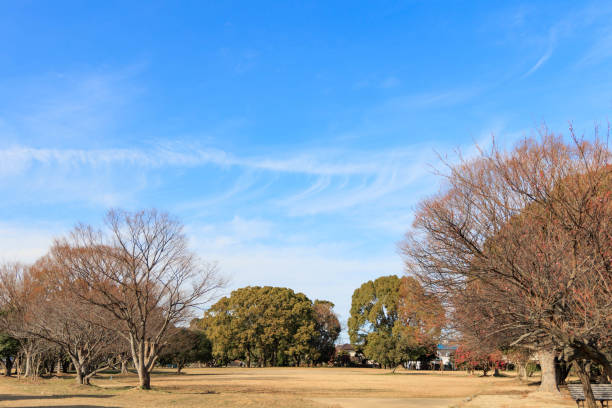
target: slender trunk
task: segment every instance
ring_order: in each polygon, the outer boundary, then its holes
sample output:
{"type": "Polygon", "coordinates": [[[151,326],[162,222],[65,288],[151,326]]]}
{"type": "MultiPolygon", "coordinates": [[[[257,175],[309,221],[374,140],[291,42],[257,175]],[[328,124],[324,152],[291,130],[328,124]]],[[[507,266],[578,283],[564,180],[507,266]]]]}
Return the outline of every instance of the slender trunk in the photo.
{"type": "Polygon", "coordinates": [[[127,374],[128,372],[127,365],[127,361],[124,359],[122,359],[121,362],[121,374],[127,374]]]}
{"type": "Polygon", "coordinates": [[[574,363],[583,388],[585,398],[585,402],[586,408],[597,408],[596,402],[595,400],[590,382],[590,362],[586,362],[585,360],[575,360],[574,363]]]}
{"type": "Polygon", "coordinates": [[[41,354],[40,353],[36,353],[35,357],[33,359],[33,376],[35,377],[39,377],[40,375],[41,358],[41,354]]]}
{"type": "Polygon", "coordinates": [[[21,376],[21,353],[19,353],[16,358],[15,364],[16,366],[16,370],[17,378],[19,379],[21,376]]]}
{"type": "Polygon", "coordinates": [[[519,362],[517,365],[518,372],[518,376],[519,380],[523,381],[527,381],[527,366],[528,362],[519,362]]]}
{"type": "Polygon", "coordinates": [[[557,379],[555,363],[555,353],[551,350],[540,350],[538,353],[538,358],[540,363],[541,369],[541,383],[538,392],[548,392],[557,394],[559,391],[557,383],[557,379]]]}
{"type": "Polygon", "coordinates": [[[25,352],[25,364],[24,377],[28,377],[31,375],[32,357],[31,352],[27,350],[25,352]]]}

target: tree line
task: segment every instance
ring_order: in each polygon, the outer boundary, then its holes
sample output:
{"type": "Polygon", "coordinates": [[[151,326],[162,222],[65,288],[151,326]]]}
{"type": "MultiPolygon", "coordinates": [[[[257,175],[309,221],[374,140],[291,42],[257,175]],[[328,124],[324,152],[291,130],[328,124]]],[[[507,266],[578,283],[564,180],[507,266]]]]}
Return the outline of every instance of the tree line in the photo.
{"type": "Polygon", "coordinates": [[[190,319],[195,308],[211,300],[217,290],[224,284],[214,264],[204,262],[188,249],[182,225],[167,214],[152,210],[131,213],[114,209],[107,214],[103,229],[97,229],[88,225],[79,225],[66,236],[55,241],[47,254],[32,265],[8,264],[0,268],[0,325],[3,332],[14,340],[2,342],[5,368],[15,362],[14,357],[23,358],[24,375],[37,375],[40,368],[66,360],[74,367],[78,384],[87,384],[96,373],[120,365],[124,368],[129,360],[139,375],[140,388],[150,389],[151,372],[161,356],[163,347],[175,336],[184,336],[180,327],[190,319]],[[18,355],[6,358],[17,343],[20,349],[18,355]]]}

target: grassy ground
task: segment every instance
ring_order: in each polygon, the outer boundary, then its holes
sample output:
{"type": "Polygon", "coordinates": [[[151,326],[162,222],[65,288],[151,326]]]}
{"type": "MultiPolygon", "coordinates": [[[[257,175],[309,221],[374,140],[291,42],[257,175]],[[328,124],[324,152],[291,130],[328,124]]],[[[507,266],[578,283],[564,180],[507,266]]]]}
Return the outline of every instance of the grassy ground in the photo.
{"type": "Polygon", "coordinates": [[[431,372],[399,371],[394,375],[385,370],[342,368],[267,368],[263,369],[220,368],[216,369],[187,369],[181,377],[164,370],[155,373],[152,379],[153,391],[136,390],[137,379],[135,375],[121,376],[106,374],[96,378],[91,387],[77,386],[70,377],[25,381],[12,378],[0,378],[0,407],[132,407],[212,407],[355,408],[365,408],[384,404],[385,408],[407,407],[463,407],[467,408],[496,407],[520,408],[535,407],[570,407],[575,405],[567,396],[558,397],[529,394],[536,389],[536,383],[522,384],[511,376],[498,378],[470,376],[462,372],[431,372]]]}

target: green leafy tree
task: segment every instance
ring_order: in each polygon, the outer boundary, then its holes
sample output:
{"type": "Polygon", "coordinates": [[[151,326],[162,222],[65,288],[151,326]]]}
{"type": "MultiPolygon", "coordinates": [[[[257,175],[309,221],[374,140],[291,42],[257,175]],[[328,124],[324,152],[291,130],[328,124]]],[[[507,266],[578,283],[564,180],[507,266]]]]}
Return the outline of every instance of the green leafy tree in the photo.
{"type": "MultiPolygon", "coordinates": [[[[248,367],[255,364],[260,366],[299,365],[305,362],[314,363],[323,353],[317,348],[324,343],[326,348],[331,338],[335,339],[333,323],[318,321],[314,303],[302,293],[295,293],[292,289],[266,286],[267,287],[246,287],[233,291],[229,297],[222,298],[208,310],[200,323],[213,343],[213,355],[217,361],[222,364],[235,359],[245,360],[248,367]],[[328,337],[325,341],[320,340],[321,332],[328,337]]],[[[320,311],[330,305],[317,307],[320,311]]]]}
{"type": "Polygon", "coordinates": [[[407,361],[415,360],[433,354],[444,322],[444,310],[439,300],[432,295],[428,295],[414,278],[409,277],[399,278],[394,275],[381,277],[365,283],[353,293],[351,315],[348,324],[351,343],[369,359],[373,360],[385,367],[395,367],[407,361]]]}
{"type": "Polygon", "coordinates": [[[10,376],[12,371],[13,363],[18,353],[20,348],[20,344],[18,340],[5,333],[0,333],[0,362],[3,366],[5,371],[5,376],[10,376]]]}

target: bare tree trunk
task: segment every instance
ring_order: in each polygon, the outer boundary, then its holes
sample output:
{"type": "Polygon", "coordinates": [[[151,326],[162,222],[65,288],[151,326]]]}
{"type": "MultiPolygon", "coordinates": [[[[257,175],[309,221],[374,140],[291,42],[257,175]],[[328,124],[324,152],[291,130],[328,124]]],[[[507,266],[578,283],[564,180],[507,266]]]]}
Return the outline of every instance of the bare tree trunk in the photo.
{"type": "Polygon", "coordinates": [[[596,402],[595,400],[590,382],[590,367],[591,363],[584,360],[575,360],[574,362],[577,372],[582,384],[584,393],[585,399],[586,408],[597,408],[596,402]]]}
{"type": "Polygon", "coordinates": [[[79,385],[85,385],[85,378],[83,374],[81,362],[76,358],[71,355],[72,356],[70,356],[74,366],[76,375],[75,376],[75,380],[78,386],[79,385]]]}
{"type": "Polygon", "coordinates": [[[21,376],[21,357],[22,353],[18,353],[15,363],[16,365],[16,370],[17,378],[19,379],[21,376]]]}
{"type": "Polygon", "coordinates": [[[149,390],[151,389],[150,384],[150,373],[147,371],[143,369],[142,371],[139,371],[139,378],[140,388],[144,390],[149,390]]]}
{"type": "Polygon", "coordinates": [[[121,374],[128,374],[127,364],[127,360],[123,359],[121,361],[121,374]]]}
{"type": "Polygon", "coordinates": [[[30,351],[26,349],[25,352],[25,362],[24,377],[29,377],[31,374],[32,359],[32,355],[30,351]]]}
{"type": "Polygon", "coordinates": [[[518,362],[517,365],[518,376],[519,380],[523,381],[527,381],[527,366],[528,362],[518,362]]]}
{"type": "Polygon", "coordinates": [[[551,350],[539,350],[538,353],[538,358],[540,363],[541,369],[541,382],[540,386],[538,390],[540,392],[559,393],[559,391],[557,383],[557,379],[555,363],[555,353],[551,350]]]}

